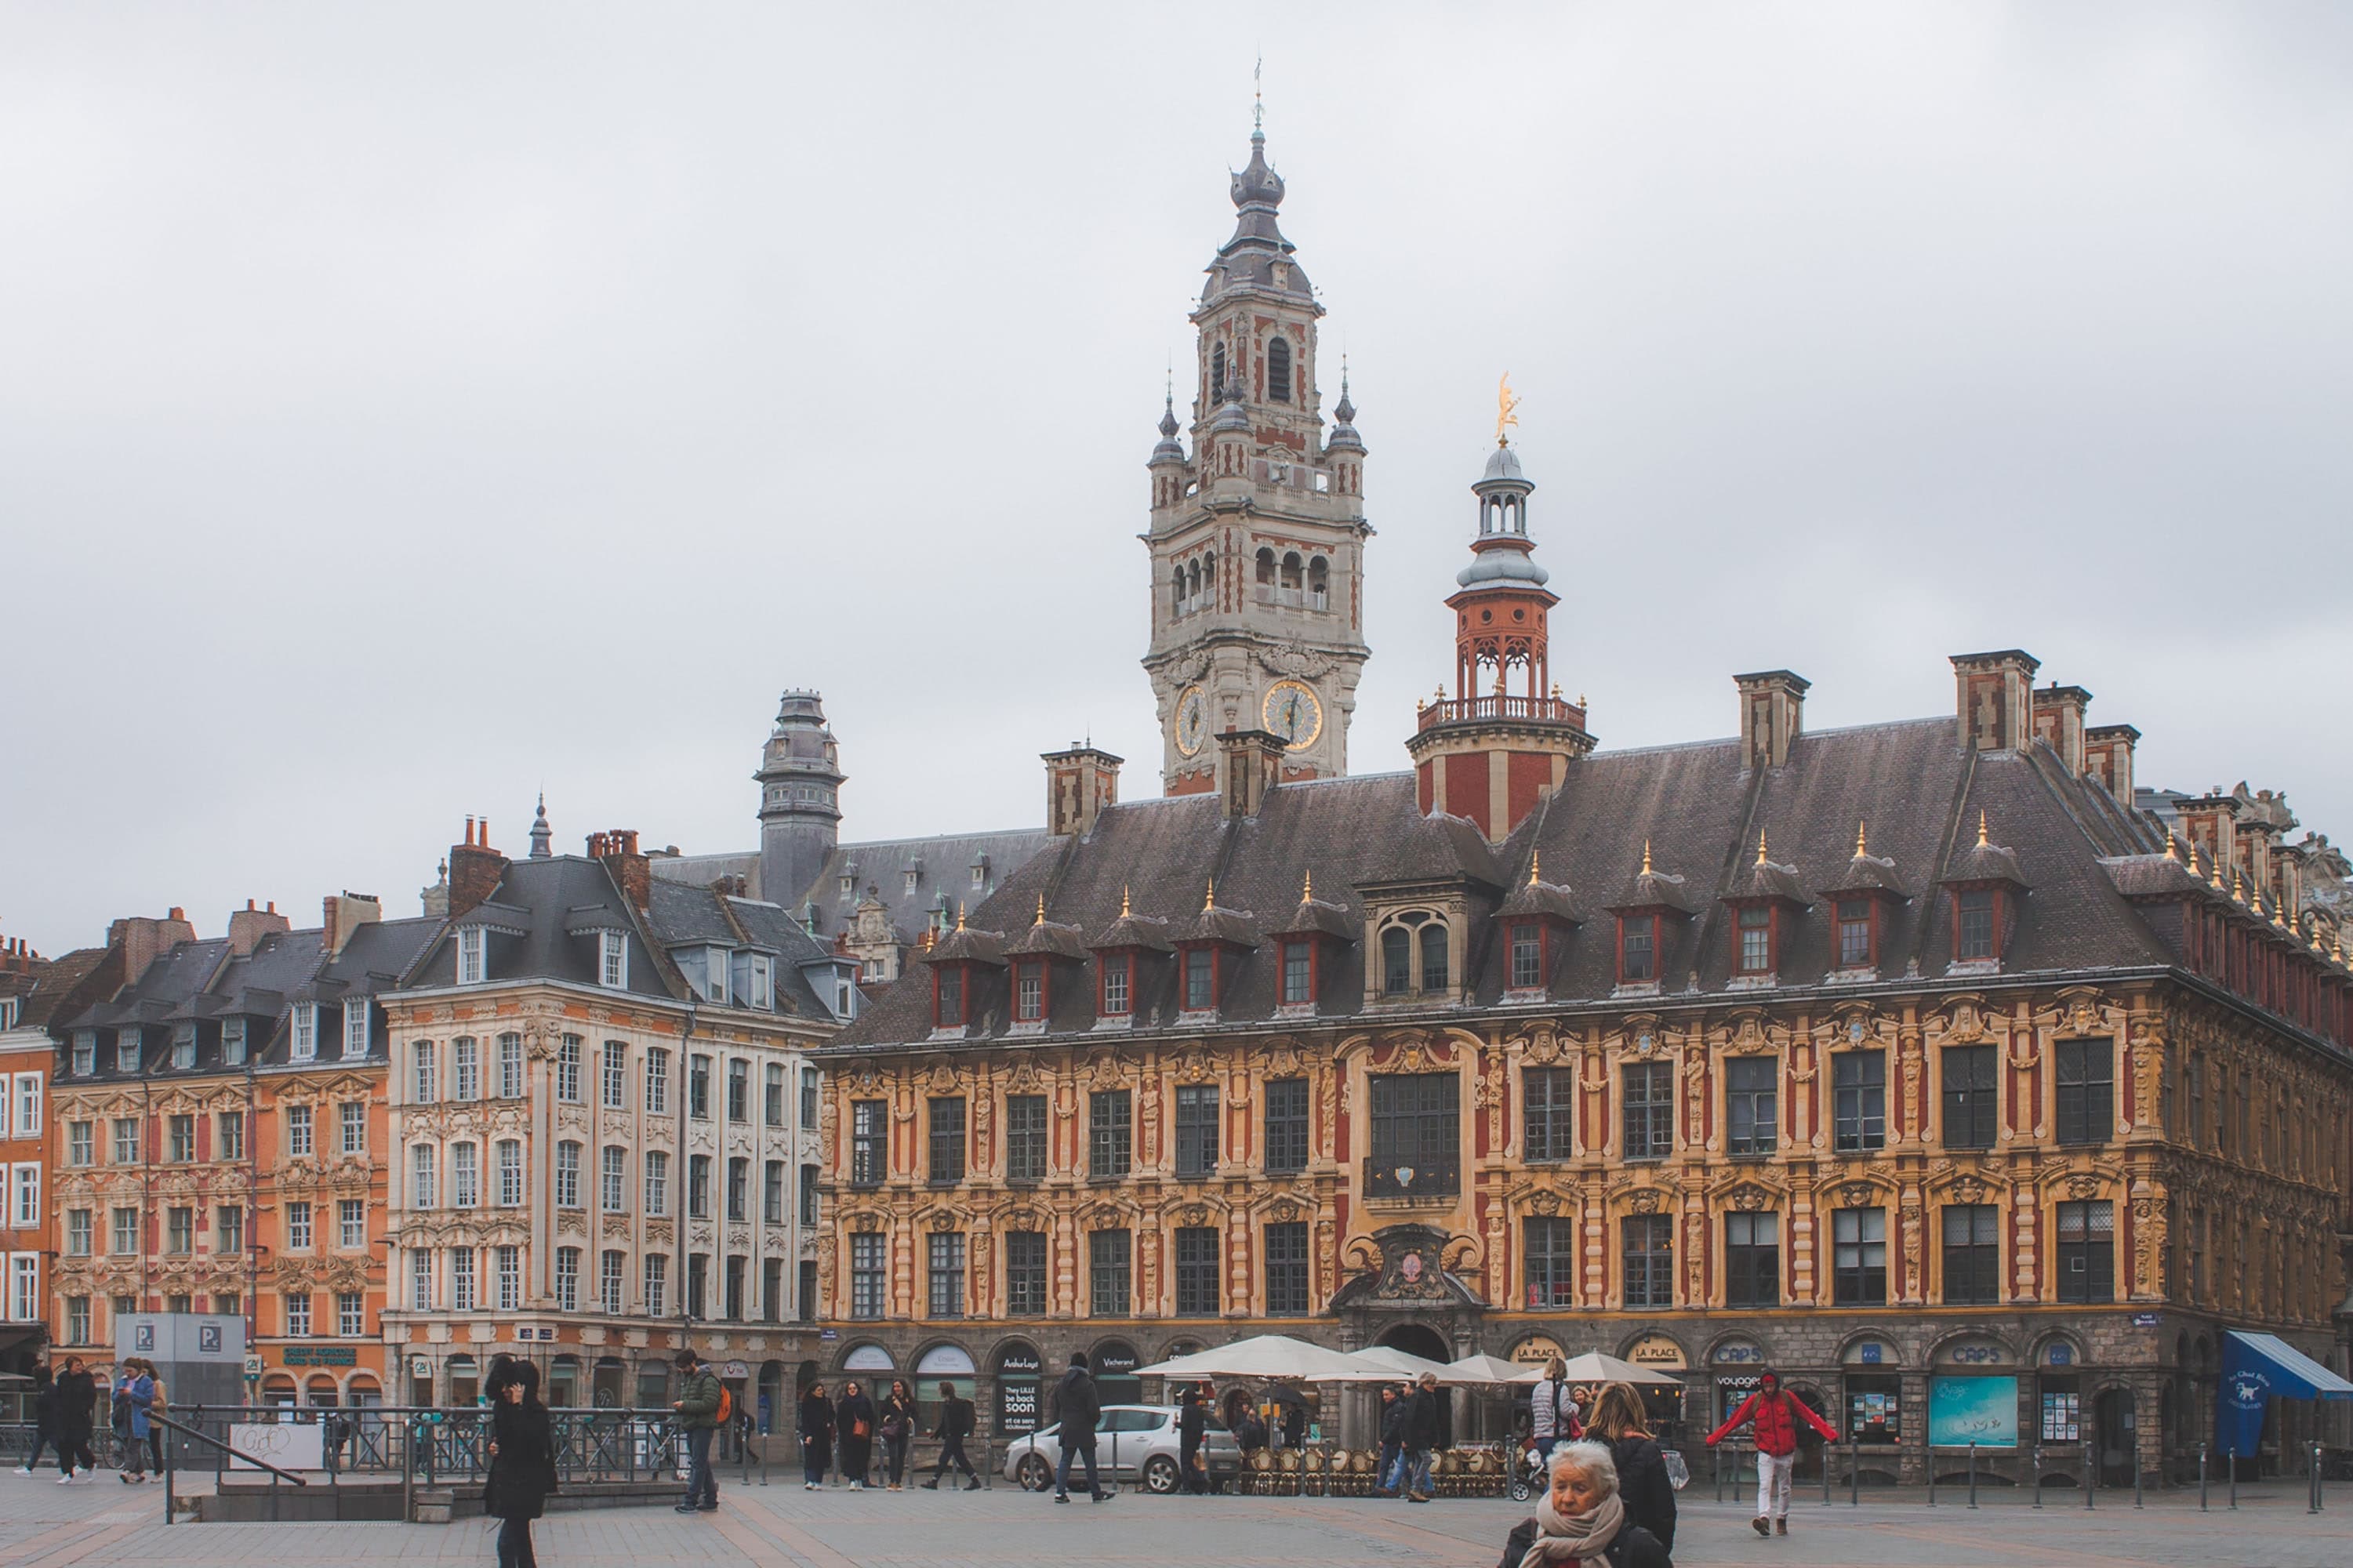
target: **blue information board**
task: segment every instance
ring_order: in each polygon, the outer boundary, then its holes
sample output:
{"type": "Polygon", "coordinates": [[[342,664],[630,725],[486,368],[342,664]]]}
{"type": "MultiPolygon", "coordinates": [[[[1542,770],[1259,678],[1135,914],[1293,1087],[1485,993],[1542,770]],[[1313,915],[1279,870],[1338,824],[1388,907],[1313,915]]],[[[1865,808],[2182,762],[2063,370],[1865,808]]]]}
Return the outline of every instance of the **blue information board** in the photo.
{"type": "Polygon", "coordinates": [[[1965,1447],[1973,1441],[1982,1447],[2014,1448],[2018,1443],[2018,1379],[2014,1376],[1969,1375],[1932,1377],[1929,1391],[1929,1442],[1932,1447],[1965,1447]]]}

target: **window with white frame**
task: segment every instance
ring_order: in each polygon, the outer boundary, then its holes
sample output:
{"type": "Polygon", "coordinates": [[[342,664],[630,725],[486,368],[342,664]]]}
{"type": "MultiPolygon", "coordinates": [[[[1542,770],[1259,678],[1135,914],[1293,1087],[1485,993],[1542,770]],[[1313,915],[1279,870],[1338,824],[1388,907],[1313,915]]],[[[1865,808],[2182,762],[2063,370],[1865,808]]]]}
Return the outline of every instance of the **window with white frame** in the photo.
{"type": "Polygon", "coordinates": [[[579,1036],[566,1035],[562,1037],[556,1058],[555,1076],[557,1100],[565,1103],[577,1103],[581,1101],[583,1041],[579,1036]]]}
{"type": "Polygon", "coordinates": [[[84,1258],[92,1256],[94,1238],[93,1212],[86,1207],[67,1211],[67,1253],[69,1257],[84,1258]]]}
{"type": "Polygon", "coordinates": [[[410,1250],[410,1309],[415,1311],[427,1311],[432,1309],[432,1255],[429,1249],[418,1248],[410,1250]]]}
{"type": "Polygon", "coordinates": [[[171,1051],[171,1067],[176,1070],[187,1070],[195,1067],[197,1043],[195,1024],[192,1020],[174,1025],[171,1051]]]}
{"type": "Polygon", "coordinates": [[[599,1305],[606,1313],[617,1315],[622,1311],[626,1260],[625,1253],[617,1250],[605,1250],[600,1257],[599,1290],[599,1305]]]}
{"type": "Polygon", "coordinates": [[[668,1256],[652,1252],[645,1257],[643,1310],[650,1318],[665,1315],[668,1256]]]}
{"type": "Polygon", "coordinates": [[[37,1163],[25,1163],[15,1165],[12,1174],[10,1213],[13,1228],[30,1229],[39,1226],[41,1219],[41,1165],[37,1163]]]}
{"type": "Polygon", "coordinates": [[[344,1250],[356,1250],[365,1247],[367,1241],[366,1200],[345,1198],[338,1201],[338,1247],[344,1250]]]}
{"type": "Polygon", "coordinates": [[[603,1106],[607,1109],[623,1110],[626,1104],[626,1044],[617,1040],[607,1040],[602,1048],[603,1106]]]}
{"type": "Polygon", "coordinates": [[[451,1204],[453,1207],[467,1208],[477,1206],[480,1200],[479,1145],[470,1142],[460,1142],[450,1146],[451,1163],[451,1204]]]}
{"type": "Polygon", "coordinates": [[[11,1259],[9,1299],[11,1318],[18,1321],[37,1321],[43,1316],[39,1270],[39,1258],[37,1253],[16,1254],[11,1259]]]}
{"type": "Polygon", "coordinates": [[[306,1062],[315,1059],[317,1052],[316,1017],[316,1003],[304,1002],[295,1004],[290,1010],[291,1059],[298,1062],[306,1062]]]}
{"type": "Polygon", "coordinates": [[[44,1108],[44,1077],[39,1071],[16,1074],[15,1081],[15,1136],[21,1139],[37,1137],[42,1130],[44,1108]]]}
{"type": "Polygon", "coordinates": [[[700,988],[707,999],[725,1005],[730,1000],[729,977],[731,953],[727,948],[712,946],[704,950],[700,988]]]}
{"type": "Polygon", "coordinates": [[[121,1027],[117,1029],[117,1071],[137,1071],[141,1064],[142,1041],[141,1031],[134,1027],[121,1027]]]}
{"type": "Polygon", "coordinates": [[[522,1098],[524,1091],[524,1057],[522,1037],[518,1034],[510,1033],[500,1036],[497,1042],[498,1098],[511,1100],[522,1098]]]}
{"type": "Polygon", "coordinates": [[[607,1145],[600,1151],[600,1205],[602,1212],[614,1215],[626,1212],[626,1169],[627,1151],[619,1146],[607,1145]]]}
{"type": "Polygon", "coordinates": [[[364,1101],[346,1100],[339,1103],[339,1152],[344,1155],[364,1155],[367,1150],[366,1125],[367,1106],[364,1101]]]}
{"type": "Polygon", "coordinates": [[[667,1174],[670,1156],[666,1152],[655,1150],[646,1152],[643,1157],[645,1179],[645,1212],[651,1216],[659,1216],[667,1214],[667,1174]]]}
{"type": "Polygon", "coordinates": [[[221,1060],[225,1067],[236,1067],[244,1065],[247,1056],[247,1020],[240,1016],[224,1018],[221,1027],[221,1060]]]}
{"type": "Polygon", "coordinates": [[[112,1120],[112,1162],[118,1164],[135,1163],[139,1157],[139,1123],[136,1118],[118,1117],[112,1120]]]}
{"type": "Polygon", "coordinates": [[[67,1344],[83,1344],[90,1342],[92,1319],[90,1299],[88,1295],[75,1295],[65,1298],[67,1344]]]}
{"type": "Polygon", "coordinates": [[[557,1310],[568,1312],[577,1310],[578,1283],[581,1251],[578,1247],[565,1247],[557,1248],[554,1284],[557,1310]]]}
{"type": "Polygon", "coordinates": [[[451,1309],[458,1311],[470,1311],[476,1310],[478,1285],[474,1248],[469,1245],[450,1248],[449,1280],[451,1309]]]}
{"type": "Polygon", "coordinates": [[[358,1291],[342,1291],[336,1293],[336,1333],[343,1338],[357,1338],[364,1334],[364,1309],[363,1293],[358,1291]]]}
{"type": "Polygon", "coordinates": [[[582,1146],[578,1142],[560,1142],[556,1146],[554,1175],[555,1205],[560,1208],[569,1209],[580,1207],[579,1184],[582,1146]]]}
{"type": "Polygon", "coordinates": [[[94,1146],[94,1122],[88,1121],[76,1121],[69,1122],[68,1152],[68,1164],[78,1167],[87,1167],[95,1163],[94,1146]]]}
{"type": "Polygon", "coordinates": [[[473,1038],[461,1037],[452,1040],[452,1098],[459,1101],[471,1101],[480,1098],[480,1061],[478,1042],[473,1038]]]}
{"type": "Polygon", "coordinates": [[[136,1207],[118,1206],[111,1210],[110,1254],[116,1257],[131,1257],[140,1251],[140,1212],[136,1207]]]}
{"type": "Polygon", "coordinates": [[[313,1223],[312,1205],[307,1203],[294,1203],[286,1207],[286,1244],[290,1250],[307,1251],[313,1247],[313,1223]]]}
{"type": "Polygon", "coordinates": [[[419,1040],[412,1044],[412,1103],[434,1104],[439,1098],[438,1059],[436,1041],[419,1040]]]}
{"type": "Polygon", "coordinates": [[[486,929],[480,926],[461,927],[457,933],[457,983],[462,984],[480,984],[485,978],[486,929]]]}
{"type": "Polygon", "coordinates": [[[438,1203],[438,1150],[431,1144],[421,1143],[411,1147],[409,1153],[412,1191],[412,1206],[420,1209],[432,1209],[438,1203]]]}
{"type": "Polygon", "coordinates": [[[75,1077],[88,1077],[94,1074],[97,1047],[96,1031],[85,1029],[75,1031],[72,1037],[71,1053],[71,1072],[75,1077]]]}
{"type": "Polygon", "coordinates": [[[625,933],[616,931],[599,931],[599,975],[601,984],[607,988],[626,990],[628,984],[628,952],[625,933]]]}
{"type": "Polygon", "coordinates": [[[19,1015],[20,998],[13,996],[0,997],[0,1032],[15,1028],[19,1015]]]}
{"type": "Polygon", "coordinates": [[[671,1053],[666,1048],[655,1047],[648,1049],[646,1055],[644,1097],[644,1111],[649,1115],[667,1114],[668,1063],[671,1053]]]}
{"type": "Polygon", "coordinates": [[[310,1157],[314,1152],[312,1108],[306,1104],[293,1104],[286,1109],[289,1154],[294,1157],[310,1157]]]}
{"type": "Polygon", "coordinates": [[[496,1145],[497,1185],[499,1206],[514,1207],[522,1205],[524,1200],[522,1145],[518,1140],[501,1140],[496,1145]]]}
{"type": "Polygon", "coordinates": [[[754,1009],[772,1010],[774,1004],[773,975],[773,959],[766,954],[752,954],[749,964],[750,993],[744,999],[744,1005],[754,1009]]]}
{"type": "Polygon", "coordinates": [[[344,1004],[344,1037],[343,1053],[345,1059],[364,1058],[369,1051],[372,1009],[370,1000],[364,996],[347,998],[344,1004]]]}
{"type": "Polygon", "coordinates": [[[520,1310],[522,1289],[521,1248],[512,1245],[501,1245],[494,1249],[494,1269],[496,1284],[496,1308],[501,1311],[520,1310]]]}

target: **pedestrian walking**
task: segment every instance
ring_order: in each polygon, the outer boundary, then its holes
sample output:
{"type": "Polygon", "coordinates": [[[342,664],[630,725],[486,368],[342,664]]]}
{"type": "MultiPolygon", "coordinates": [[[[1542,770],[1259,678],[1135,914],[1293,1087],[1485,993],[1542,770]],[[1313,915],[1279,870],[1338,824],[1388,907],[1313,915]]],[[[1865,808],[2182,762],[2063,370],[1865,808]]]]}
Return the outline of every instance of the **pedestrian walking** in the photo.
{"type": "Polygon", "coordinates": [[[1060,1452],[1056,1478],[1056,1503],[1069,1503],[1068,1480],[1074,1457],[1082,1458],[1092,1500],[1098,1503],[1111,1500],[1100,1484],[1095,1452],[1095,1433],[1101,1412],[1100,1396],[1082,1351],[1072,1351],[1067,1370],[1056,1386],[1055,1402],[1060,1452]]]}
{"type": "Polygon", "coordinates": [[[714,1511],[719,1505],[712,1464],[712,1447],[715,1432],[726,1417],[727,1393],[718,1378],[691,1348],[680,1351],[674,1362],[684,1380],[681,1398],[672,1405],[687,1447],[689,1465],[688,1492],[674,1510],[679,1512],[714,1511]]]}
{"type": "Polygon", "coordinates": [[[125,1484],[143,1483],[147,1479],[146,1464],[150,1429],[146,1414],[153,1399],[153,1386],[140,1358],[129,1358],[121,1365],[114,1389],[112,1425],[121,1458],[118,1479],[125,1484]]]}
{"type": "Polygon", "coordinates": [[[852,1490],[863,1489],[871,1468],[877,1412],[871,1401],[864,1393],[859,1381],[849,1380],[836,1412],[839,1468],[852,1490]]]}
{"type": "MultiPolygon", "coordinates": [[[[32,1447],[17,1473],[27,1476],[36,1473],[44,1447],[57,1443],[56,1412],[57,1394],[49,1367],[42,1365],[36,1367],[34,1373],[35,1385],[32,1398],[33,1431],[32,1447]]],[[[61,1445],[58,1449],[62,1461],[63,1452],[61,1445]]]]}
{"type": "Polygon", "coordinates": [[[152,1418],[165,1414],[167,1409],[166,1385],[164,1378],[152,1362],[142,1361],[152,1384],[152,1399],[149,1408],[148,1436],[153,1473],[160,1476],[164,1470],[164,1447],[166,1431],[152,1418]]]}
{"type": "Polygon", "coordinates": [[[517,1361],[502,1382],[491,1409],[490,1457],[485,1492],[486,1512],[503,1521],[497,1536],[498,1568],[536,1568],[530,1522],[543,1515],[546,1498],[558,1490],[551,1415],[540,1399],[538,1369],[530,1363],[517,1361]]]}
{"type": "Polygon", "coordinates": [[[340,1469],[341,1450],[347,1437],[349,1429],[346,1418],[339,1410],[329,1410],[321,1418],[322,1465],[329,1477],[338,1476],[340,1469]]]}
{"type": "Polygon", "coordinates": [[[1434,1373],[1424,1373],[1411,1396],[1405,1428],[1405,1473],[1402,1486],[1406,1500],[1416,1504],[1431,1501],[1430,1475],[1433,1450],[1440,1445],[1441,1400],[1434,1373]]]}
{"type": "Polygon", "coordinates": [[[1753,1421],[1758,1480],[1757,1512],[1751,1524],[1760,1537],[1776,1533],[1787,1536],[1790,1481],[1794,1467],[1798,1426],[1800,1421],[1833,1442],[1838,1434],[1792,1394],[1782,1388],[1777,1373],[1769,1368],[1760,1374],[1760,1386],[1704,1441],[1711,1448],[1730,1433],[1753,1421]]]}
{"type": "Polygon", "coordinates": [[[915,1401],[904,1380],[894,1379],[879,1408],[879,1431],[883,1446],[888,1490],[902,1490],[906,1462],[918,1413],[915,1401]]]}
{"type": "Polygon", "coordinates": [[[834,1409],[821,1381],[813,1381],[800,1400],[797,1417],[797,1431],[801,1442],[806,1489],[815,1491],[822,1485],[831,1463],[835,1427],[834,1409]]]}
{"type": "Polygon", "coordinates": [[[927,1489],[937,1489],[942,1479],[951,1474],[952,1466],[965,1477],[965,1491],[980,1489],[981,1484],[965,1449],[965,1441],[976,1429],[976,1415],[973,1403],[958,1396],[952,1382],[943,1379],[938,1385],[941,1405],[939,1419],[932,1435],[942,1443],[933,1477],[923,1484],[927,1489]]]}
{"type": "Polygon", "coordinates": [[[1378,1427],[1380,1448],[1375,1477],[1375,1495],[1396,1496],[1401,1479],[1407,1431],[1412,1408],[1410,1386],[1383,1384],[1378,1394],[1381,1402],[1378,1427]]]}
{"type": "Polygon", "coordinates": [[[1647,1531],[1671,1553],[1678,1518],[1675,1493],[1660,1446],[1650,1430],[1641,1395],[1630,1384],[1616,1383],[1606,1385],[1598,1393],[1585,1436],[1609,1447],[1618,1477],[1618,1490],[1629,1521],[1647,1531]]]}
{"type": "Polygon", "coordinates": [[[96,1468],[92,1443],[98,1392],[96,1381],[79,1356],[69,1356],[54,1390],[54,1416],[60,1476],[58,1485],[70,1484],[78,1464],[86,1482],[96,1468]]]}
{"type": "Polygon", "coordinates": [[[1535,1447],[1548,1459],[1553,1447],[1581,1436],[1578,1426],[1579,1408],[1566,1382],[1566,1363],[1556,1354],[1548,1360],[1544,1379],[1532,1387],[1530,1403],[1531,1434],[1535,1447]]]}
{"type": "Polygon", "coordinates": [[[1559,1445],[1551,1458],[1547,1489],[1540,1498],[1536,1513],[1514,1529],[1507,1541],[1497,1568],[1673,1568],[1668,1551],[1647,1530],[1628,1519],[1609,1449],[1597,1441],[1580,1440],[1559,1445]]]}

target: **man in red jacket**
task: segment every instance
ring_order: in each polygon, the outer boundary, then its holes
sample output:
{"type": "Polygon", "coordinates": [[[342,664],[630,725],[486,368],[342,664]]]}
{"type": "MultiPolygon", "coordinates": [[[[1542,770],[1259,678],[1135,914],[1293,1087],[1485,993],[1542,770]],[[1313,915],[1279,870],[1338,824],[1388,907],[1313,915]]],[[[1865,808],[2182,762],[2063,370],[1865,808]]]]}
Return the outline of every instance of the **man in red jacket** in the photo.
{"type": "Polygon", "coordinates": [[[1759,1390],[1745,1400],[1725,1422],[1704,1439],[1709,1447],[1753,1419],[1758,1480],[1757,1515],[1751,1523],[1760,1537],[1775,1532],[1787,1536],[1789,1489],[1797,1441],[1796,1424],[1799,1419],[1833,1443],[1839,1435],[1803,1403],[1781,1388],[1776,1371],[1762,1372],[1759,1390]]]}

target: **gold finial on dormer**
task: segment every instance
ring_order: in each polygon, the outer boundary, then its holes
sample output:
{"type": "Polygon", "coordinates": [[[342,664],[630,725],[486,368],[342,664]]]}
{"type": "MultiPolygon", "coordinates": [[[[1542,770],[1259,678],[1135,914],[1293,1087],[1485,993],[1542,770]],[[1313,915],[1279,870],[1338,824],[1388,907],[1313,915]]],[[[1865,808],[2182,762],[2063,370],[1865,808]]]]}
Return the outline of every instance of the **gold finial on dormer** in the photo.
{"type": "Polygon", "coordinates": [[[1864,858],[1868,855],[1865,820],[1859,818],[1857,837],[1854,854],[1857,858],[1864,858]]]}
{"type": "Polygon", "coordinates": [[[1560,700],[1562,690],[1559,682],[1556,681],[1551,684],[1550,694],[1553,700],[1556,701],[1560,700]]]}
{"type": "Polygon", "coordinates": [[[1767,851],[1766,832],[1760,827],[1757,856],[1757,865],[1767,865],[1767,851]]]}
{"type": "Polygon", "coordinates": [[[2239,870],[2234,867],[2232,871],[2228,889],[2230,896],[2235,900],[2243,904],[2247,898],[2246,887],[2239,870]]]}
{"type": "Polygon", "coordinates": [[[1537,885],[1540,880],[1540,850],[1532,851],[1531,868],[1528,882],[1530,886],[1537,885]]]}
{"type": "Polygon", "coordinates": [[[1130,888],[1124,883],[1123,889],[1123,898],[1121,918],[1124,919],[1129,917],[1131,913],[1130,896],[1130,888]]]}
{"type": "Polygon", "coordinates": [[[1312,869],[1308,869],[1303,875],[1302,900],[1303,903],[1312,901],[1314,898],[1313,890],[1312,869]]]}
{"type": "Polygon", "coordinates": [[[1205,894],[1203,911],[1207,912],[1215,907],[1214,901],[1215,894],[1214,877],[1208,879],[1205,894]]]}
{"type": "Polygon", "coordinates": [[[965,908],[963,902],[959,900],[956,921],[956,931],[961,931],[965,929],[965,908]]]}
{"type": "Polygon", "coordinates": [[[1989,822],[1986,811],[1981,808],[1977,842],[1978,847],[1983,847],[1989,846],[1989,822]]]}
{"type": "Polygon", "coordinates": [[[1035,923],[1041,925],[1046,921],[1046,911],[1045,901],[1041,892],[1037,899],[1035,923]]]}
{"type": "Polygon", "coordinates": [[[1644,842],[1641,874],[1647,876],[1652,874],[1651,843],[1647,837],[1644,842]]]}
{"type": "Polygon", "coordinates": [[[2222,878],[2221,860],[2218,851],[2209,848],[2207,855],[2210,885],[2219,892],[2228,892],[2222,878]]]}

